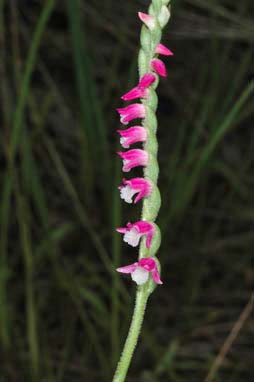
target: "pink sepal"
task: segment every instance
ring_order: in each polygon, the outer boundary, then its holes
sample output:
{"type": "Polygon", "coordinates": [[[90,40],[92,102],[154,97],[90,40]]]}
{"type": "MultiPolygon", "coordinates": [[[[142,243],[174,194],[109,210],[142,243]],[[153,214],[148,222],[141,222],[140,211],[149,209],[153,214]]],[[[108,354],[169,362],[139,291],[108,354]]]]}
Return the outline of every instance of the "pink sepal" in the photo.
{"type": "Polygon", "coordinates": [[[120,98],[124,100],[124,101],[128,101],[139,98],[147,98],[148,94],[149,94],[148,89],[143,88],[136,86],[138,87],[135,87],[126,93],[120,98]]]}
{"type": "Polygon", "coordinates": [[[116,269],[118,272],[127,274],[130,273],[134,272],[137,268],[138,266],[138,262],[135,262],[135,263],[122,267],[116,269]]]}
{"type": "Polygon", "coordinates": [[[153,84],[155,82],[156,78],[156,76],[152,73],[145,73],[140,80],[139,84],[138,85],[139,87],[146,88],[153,84]]]}
{"type": "Polygon", "coordinates": [[[117,131],[121,137],[122,137],[120,141],[121,145],[125,148],[129,148],[130,145],[135,143],[138,142],[145,142],[147,137],[147,133],[145,128],[141,126],[134,126],[124,130],[117,130],[117,131]]]}
{"type": "Polygon", "coordinates": [[[159,75],[163,77],[165,77],[167,76],[167,72],[164,62],[159,59],[156,58],[151,60],[151,69],[153,70],[159,75]]]}
{"type": "Polygon", "coordinates": [[[173,52],[164,45],[160,43],[159,43],[156,48],[155,53],[160,54],[166,56],[173,56],[174,54],[173,52]]]}
{"type": "Polygon", "coordinates": [[[128,228],[124,227],[120,227],[116,229],[117,232],[122,233],[126,233],[128,230],[128,228]]]}
{"type": "Polygon", "coordinates": [[[122,108],[120,108],[116,109],[120,116],[121,123],[126,124],[128,124],[131,120],[139,118],[145,118],[145,108],[143,104],[135,103],[122,108]]]}
{"type": "Polygon", "coordinates": [[[123,159],[123,165],[122,170],[125,172],[129,172],[132,168],[140,166],[146,166],[148,162],[148,154],[145,150],[137,149],[132,149],[125,152],[120,152],[116,153],[123,159]]]}
{"type": "Polygon", "coordinates": [[[141,21],[151,30],[153,30],[155,27],[155,17],[151,15],[145,13],[139,12],[138,11],[138,16],[141,21]]]}

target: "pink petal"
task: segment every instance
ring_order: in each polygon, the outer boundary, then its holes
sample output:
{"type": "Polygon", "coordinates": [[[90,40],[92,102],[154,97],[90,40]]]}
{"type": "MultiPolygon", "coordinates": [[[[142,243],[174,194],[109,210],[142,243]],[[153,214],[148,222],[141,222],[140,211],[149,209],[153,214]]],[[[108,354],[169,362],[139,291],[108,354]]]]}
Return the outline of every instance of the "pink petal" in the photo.
{"type": "Polygon", "coordinates": [[[160,43],[159,43],[156,48],[155,53],[156,53],[167,56],[173,56],[174,54],[173,52],[164,45],[160,43]]]}
{"type": "Polygon", "coordinates": [[[146,234],[149,232],[154,231],[154,225],[152,223],[145,221],[138,221],[134,223],[133,222],[133,226],[137,229],[139,233],[146,234]]]}
{"type": "Polygon", "coordinates": [[[147,74],[144,74],[140,80],[139,85],[139,87],[147,88],[148,87],[154,83],[156,79],[156,76],[154,74],[150,73],[145,73],[147,74]]]}
{"type": "Polygon", "coordinates": [[[138,264],[141,268],[142,267],[150,272],[154,271],[155,270],[157,266],[156,267],[156,262],[153,258],[149,257],[145,258],[143,258],[139,260],[138,264]]]}
{"type": "Polygon", "coordinates": [[[151,244],[151,241],[153,237],[154,232],[149,232],[147,235],[146,243],[146,247],[149,248],[150,248],[151,244]]]}
{"type": "Polygon", "coordinates": [[[163,284],[163,283],[160,278],[160,275],[157,268],[157,264],[156,267],[152,272],[152,277],[154,281],[156,284],[161,284],[159,285],[163,284]]]}
{"type": "Polygon", "coordinates": [[[151,62],[151,66],[152,70],[153,70],[158,74],[163,77],[165,77],[167,76],[167,72],[164,62],[159,59],[152,59],[151,62]]]}
{"type": "Polygon", "coordinates": [[[135,263],[122,267],[116,269],[117,271],[121,273],[125,273],[128,274],[133,272],[137,269],[138,265],[138,264],[136,261],[135,263]]]}

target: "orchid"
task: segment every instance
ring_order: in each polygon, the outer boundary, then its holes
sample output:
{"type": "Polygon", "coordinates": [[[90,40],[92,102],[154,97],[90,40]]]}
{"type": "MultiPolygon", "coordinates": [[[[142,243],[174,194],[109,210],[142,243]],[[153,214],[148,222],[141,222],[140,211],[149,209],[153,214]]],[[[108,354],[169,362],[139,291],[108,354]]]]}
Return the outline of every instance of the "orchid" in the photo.
{"type": "Polygon", "coordinates": [[[147,257],[149,258],[143,258],[139,260],[139,261],[129,265],[123,267],[117,268],[117,271],[121,273],[131,274],[131,279],[137,283],[137,285],[141,285],[145,284],[148,280],[149,276],[149,273],[151,273],[153,279],[156,284],[162,284],[156,262],[154,259],[155,258],[151,258],[147,257]]]}
{"type": "Polygon", "coordinates": [[[132,203],[132,199],[135,194],[137,194],[137,195],[134,200],[134,203],[136,203],[140,200],[145,197],[147,197],[151,194],[152,190],[152,185],[150,181],[146,179],[142,178],[134,178],[129,180],[123,179],[123,185],[119,187],[120,191],[120,195],[123,200],[128,203],[132,203]]]}
{"type": "Polygon", "coordinates": [[[117,232],[122,233],[124,234],[123,238],[124,242],[125,242],[134,247],[138,246],[140,239],[142,236],[146,236],[146,246],[148,249],[151,245],[151,241],[153,237],[155,230],[154,224],[149,222],[143,221],[138,221],[134,223],[128,223],[126,227],[123,227],[117,228],[117,232]]]}
{"type": "Polygon", "coordinates": [[[129,148],[129,146],[137,142],[145,142],[147,138],[147,132],[145,128],[141,126],[134,126],[124,130],[117,130],[118,134],[121,136],[120,141],[121,145],[125,148],[129,148]]]}
{"type": "Polygon", "coordinates": [[[123,159],[123,165],[122,170],[125,172],[129,172],[132,168],[140,166],[146,166],[148,162],[148,154],[145,150],[137,149],[132,149],[125,152],[120,152],[116,153],[123,159]]]}
{"type": "Polygon", "coordinates": [[[127,124],[134,119],[141,118],[145,118],[145,114],[146,114],[144,105],[142,104],[136,103],[127,106],[123,108],[118,108],[117,110],[120,115],[120,119],[121,123],[126,124],[127,124]]]}

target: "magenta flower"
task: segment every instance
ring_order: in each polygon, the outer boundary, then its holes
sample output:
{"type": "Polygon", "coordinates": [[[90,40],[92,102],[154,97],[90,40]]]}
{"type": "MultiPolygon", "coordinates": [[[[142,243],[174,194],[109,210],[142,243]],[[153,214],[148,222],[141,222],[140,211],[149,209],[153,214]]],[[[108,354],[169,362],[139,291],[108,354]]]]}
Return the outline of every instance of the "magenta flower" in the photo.
{"type": "Polygon", "coordinates": [[[134,223],[128,223],[126,227],[122,227],[116,228],[117,232],[122,233],[124,234],[123,239],[123,241],[134,247],[138,246],[140,239],[142,236],[146,236],[146,247],[150,249],[151,241],[155,232],[155,228],[154,224],[146,221],[138,221],[134,223]]]}
{"type": "Polygon", "coordinates": [[[145,150],[139,149],[132,149],[125,152],[120,152],[116,153],[123,159],[123,165],[122,170],[125,172],[129,172],[132,168],[140,166],[146,166],[148,162],[148,154],[145,150]]]}
{"type": "Polygon", "coordinates": [[[135,143],[138,142],[145,142],[147,137],[147,133],[145,128],[141,126],[134,126],[124,130],[117,130],[117,131],[121,137],[120,140],[121,145],[125,148],[129,148],[130,145],[135,143]]]}
{"type": "Polygon", "coordinates": [[[120,192],[120,197],[128,203],[132,203],[132,199],[135,194],[137,194],[134,200],[134,203],[136,203],[141,199],[150,195],[152,191],[152,184],[147,180],[143,178],[134,178],[129,180],[123,179],[123,186],[119,186],[120,192]]]}
{"type": "Polygon", "coordinates": [[[151,30],[153,30],[154,29],[156,24],[155,21],[155,17],[151,15],[145,13],[139,12],[138,11],[138,16],[141,21],[151,30]]]}
{"type": "Polygon", "coordinates": [[[156,77],[154,74],[150,73],[146,73],[141,79],[138,85],[122,96],[121,98],[126,101],[132,100],[138,98],[145,98],[148,96],[149,92],[148,87],[152,84],[153,84],[156,79],[156,77]]]}
{"type": "Polygon", "coordinates": [[[160,43],[159,43],[156,48],[155,53],[167,56],[173,56],[174,54],[173,52],[164,45],[160,43]]]}
{"type": "Polygon", "coordinates": [[[117,268],[117,271],[121,273],[131,274],[131,279],[137,283],[137,285],[141,285],[145,284],[148,280],[149,276],[149,273],[151,273],[153,279],[156,284],[162,284],[159,273],[157,265],[155,259],[150,257],[151,258],[147,257],[148,258],[143,258],[139,260],[139,261],[124,267],[117,268]]]}
{"type": "Polygon", "coordinates": [[[145,108],[143,104],[135,103],[122,108],[118,108],[117,111],[120,115],[120,119],[121,123],[126,124],[128,124],[131,120],[139,118],[145,118],[145,108]]]}
{"type": "Polygon", "coordinates": [[[151,69],[153,70],[159,75],[163,77],[165,77],[167,76],[167,72],[164,62],[157,58],[151,60],[151,69]]]}

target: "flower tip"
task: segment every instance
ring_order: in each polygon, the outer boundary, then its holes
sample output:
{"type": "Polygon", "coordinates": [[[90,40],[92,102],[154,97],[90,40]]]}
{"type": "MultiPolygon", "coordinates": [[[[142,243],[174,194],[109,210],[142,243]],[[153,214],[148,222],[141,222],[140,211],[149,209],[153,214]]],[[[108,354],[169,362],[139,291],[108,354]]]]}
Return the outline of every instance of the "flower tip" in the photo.
{"type": "Polygon", "coordinates": [[[171,50],[164,45],[160,43],[159,43],[156,48],[155,53],[166,56],[173,56],[174,54],[171,50]]]}
{"type": "Polygon", "coordinates": [[[123,155],[123,152],[119,151],[115,153],[120,156],[122,159],[123,155]]]}

